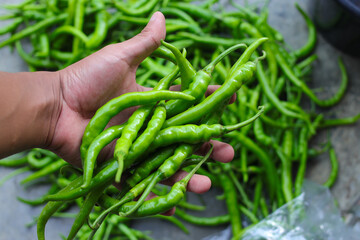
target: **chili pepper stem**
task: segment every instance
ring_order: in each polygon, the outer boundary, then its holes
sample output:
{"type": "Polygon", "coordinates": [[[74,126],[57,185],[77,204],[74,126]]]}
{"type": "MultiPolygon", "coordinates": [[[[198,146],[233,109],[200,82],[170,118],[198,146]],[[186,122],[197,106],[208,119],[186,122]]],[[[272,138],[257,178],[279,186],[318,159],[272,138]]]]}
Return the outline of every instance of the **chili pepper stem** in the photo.
{"type": "Polygon", "coordinates": [[[101,223],[110,212],[115,209],[127,202],[133,200],[130,198],[124,198],[109,208],[107,209],[99,215],[96,219],[93,224],[89,224],[94,228],[98,228],[101,224],[101,223]]]}
{"type": "Polygon", "coordinates": [[[262,113],[264,112],[265,108],[264,106],[259,106],[258,108],[259,110],[257,114],[247,120],[237,124],[230,126],[224,126],[224,129],[226,133],[236,130],[247,125],[252,123],[253,122],[258,118],[259,118],[262,113]]]}
{"type": "Polygon", "coordinates": [[[201,161],[190,171],[188,175],[181,180],[179,182],[184,185],[187,186],[188,183],[192,177],[198,170],[202,165],[204,162],[208,160],[213,150],[213,145],[211,145],[211,148],[201,161]]]}
{"type": "Polygon", "coordinates": [[[161,173],[157,171],[153,176],[150,182],[135,205],[128,211],[124,213],[120,212],[119,211],[119,216],[124,217],[129,215],[136,211],[143,203],[146,199],[146,198],[149,194],[154,186],[158,183],[159,180],[157,180],[161,177],[161,173]]]}
{"type": "Polygon", "coordinates": [[[231,68],[230,71],[230,77],[234,73],[236,69],[245,63],[249,60],[253,52],[263,43],[269,40],[267,39],[269,38],[260,38],[249,46],[242,55],[231,68]]]}
{"type": "MultiPolygon", "coordinates": [[[[161,176],[162,172],[158,172],[156,173],[155,173],[151,180],[151,181],[143,193],[141,197],[133,207],[128,211],[124,213],[120,212],[119,215],[120,216],[124,217],[125,216],[131,215],[133,213],[142,205],[145,200],[147,196],[158,181],[158,180],[161,176]]],[[[211,148],[206,155],[191,171],[187,176],[178,182],[179,185],[184,185],[182,186],[186,187],[191,178],[195,173],[201,166],[210,156],[212,152],[213,148],[213,146],[211,146],[211,148]]]]}
{"type": "Polygon", "coordinates": [[[243,47],[247,48],[247,45],[243,43],[232,46],[224,51],[211,62],[204,68],[204,71],[210,74],[214,69],[217,64],[221,61],[223,61],[221,60],[232,52],[238,49],[243,47]]]}

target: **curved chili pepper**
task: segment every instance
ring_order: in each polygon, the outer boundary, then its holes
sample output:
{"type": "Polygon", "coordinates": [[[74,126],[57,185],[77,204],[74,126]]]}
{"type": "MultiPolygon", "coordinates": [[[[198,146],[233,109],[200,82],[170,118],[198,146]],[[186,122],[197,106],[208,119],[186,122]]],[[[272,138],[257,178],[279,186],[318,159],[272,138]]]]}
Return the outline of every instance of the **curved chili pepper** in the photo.
{"type": "Polygon", "coordinates": [[[334,148],[331,146],[329,150],[329,154],[331,165],[331,171],[327,180],[323,185],[330,188],[331,187],[332,187],[335,182],[337,178],[339,167],[339,165],[334,148]]]}
{"type": "MultiPolygon", "coordinates": [[[[115,182],[120,182],[121,175],[123,170],[123,163],[124,159],[128,156],[132,144],[136,137],[138,132],[142,126],[146,118],[150,113],[155,104],[149,104],[151,105],[146,105],[136,110],[129,119],[127,124],[124,128],[120,138],[117,141],[114,152],[114,157],[116,157],[118,161],[119,167],[115,177],[115,182]]],[[[153,116],[143,134],[138,138],[136,143],[134,147],[139,149],[139,151],[133,151],[131,157],[132,160],[141,155],[150,144],[150,140],[161,128],[165,120],[166,116],[166,110],[164,104],[166,103],[162,102],[156,107],[153,116]]],[[[175,78],[178,72],[178,67],[176,67],[172,73],[162,79],[154,89],[155,90],[163,90],[168,89],[171,83],[175,78]]],[[[88,185],[90,182],[88,180],[88,185]]]]}
{"type": "MultiPolygon", "coordinates": [[[[76,2],[76,6],[74,14],[74,27],[78,30],[82,32],[84,23],[85,7],[87,1],[85,0],[79,0],[77,1],[76,2]]],[[[79,53],[80,49],[80,39],[77,37],[75,37],[73,41],[72,48],[73,52],[75,56],[79,53]]]]}
{"type": "Polygon", "coordinates": [[[220,174],[219,177],[222,187],[224,191],[225,199],[227,208],[229,213],[231,225],[233,236],[237,235],[241,232],[242,226],[240,212],[237,205],[237,197],[235,187],[229,176],[225,173],[220,174]]]}
{"type": "MultiPolygon", "coordinates": [[[[178,182],[173,185],[170,191],[167,195],[158,197],[148,200],[137,206],[139,201],[137,202],[129,202],[124,204],[115,211],[120,212],[120,215],[128,215],[132,217],[141,217],[158,214],[158,213],[162,213],[170,209],[176,205],[183,197],[186,191],[186,187],[188,183],[191,178],[202,164],[208,159],[212,151],[212,148],[201,162],[195,167],[192,170],[187,176],[178,182]]],[[[102,196],[99,201],[100,205],[108,206],[109,201],[113,200],[106,197],[102,196]]],[[[113,203],[110,205],[114,205],[114,201],[113,203]]]]}
{"type": "Polygon", "coordinates": [[[201,226],[216,226],[220,225],[227,224],[230,222],[230,217],[228,214],[219,216],[211,217],[202,217],[190,215],[178,208],[176,208],[175,215],[188,222],[192,224],[193,224],[201,226]]]}
{"type": "Polygon", "coordinates": [[[214,17],[213,12],[195,5],[183,2],[169,2],[168,6],[173,8],[182,10],[196,17],[199,17],[207,21],[211,21],[214,17]]]}
{"type": "Polygon", "coordinates": [[[59,66],[55,63],[47,59],[44,59],[33,57],[24,51],[20,42],[21,41],[16,41],[15,44],[17,50],[21,58],[30,65],[35,67],[39,67],[49,69],[54,69],[58,67],[59,66]]]}
{"type": "Polygon", "coordinates": [[[151,1],[147,1],[147,3],[140,7],[142,8],[134,9],[128,6],[122,2],[118,1],[114,1],[114,6],[120,11],[127,15],[132,16],[140,16],[145,14],[151,11],[154,7],[159,1],[160,0],[149,0],[151,1]]]}
{"type": "MultiPolygon", "coordinates": [[[[208,45],[209,46],[216,47],[220,45],[226,47],[230,47],[237,44],[244,44],[249,45],[255,42],[256,40],[257,39],[248,38],[244,39],[244,38],[240,39],[226,38],[221,37],[201,36],[186,32],[180,32],[176,34],[176,38],[184,38],[188,40],[192,40],[197,43],[200,44],[208,45]]],[[[178,40],[180,39],[173,39],[169,36],[168,40],[178,40]]]]}
{"type": "MultiPolygon", "coordinates": [[[[223,52],[218,56],[210,63],[203,69],[197,72],[192,77],[193,79],[188,88],[188,89],[183,92],[195,97],[195,101],[193,102],[189,101],[189,102],[178,100],[171,100],[166,103],[167,117],[171,117],[185,110],[191,106],[194,102],[198,102],[204,95],[211,79],[211,74],[216,66],[222,59],[235,50],[239,48],[246,47],[246,45],[242,44],[238,44],[229,48],[223,52]]],[[[175,51],[176,48],[172,50],[175,51]]],[[[177,60],[180,61],[180,59],[177,60]]]]}
{"type": "Polygon", "coordinates": [[[113,126],[108,128],[96,137],[90,145],[86,153],[86,155],[85,159],[83,163],[83,176],[84,180],[83,181],[82,188],[87,188],[91,180],[94,168],[97,158],[98,155],[103,148],[110,143],[115,139],[121,136],[122,131],[124,127],[124,125],[119,125],[117,126],[113,126]]]}
{"type": "MultiPolygon", "coordinates": [[[[50,217],[59,209],[60,209],[65,202],[61,201],[49,201],[43,209],[39,216],[37,224],[37,235],[39,240],[45,240],[45,226],[50,217]]],[[[64,193],[68,191],[70,191],[80,186],[82,181],[82,177],[79,177],[70,184],[66,186],[66,187],[59,191],[59,193],[64,193]]]]}
{"type": "Polygon", "coordinates": [[[147,187],[144,191],[141,197],[136,203],[136,204],[125,212],[120,215],[124,216],[128,216],[131,213],[135,211],[145,200],[147,196],[150,192],[153,186],[160,181],[168,178],[174,174],[178,171],[181,165],[186,158],[192,154],[195,148],[195,145],[181,144],[180,146],[175,149],[174,155],[167,159],[159,168],[156,172],[152,174],[152,177],[147,185],[147,187]]]}
{"type": "Polygon", "coordinates": [[[172,62],[172,63],[176,64],[176,59],[174,55],[170,50],[163,46],[159,46],[151,55],[151,56],[158,57],[165,59],[172,62]]]}
{"type": "Polygon", "coordinates": [[[84,132],[82,143],[80,149],[83,160],[86,153],[88,147],[96,136],[103,130],[110,120],[113,117],[121,111],[126,108],[133,106],[145,104],[162,100],[176,99],[180,98],[184,99],[193,100],[193,97],[183,93],[179,92],[175,92],[164,90],[156,90],[158,91],[136,92],[132,92],[124,94],[116,98],[111,100],[101,107],[97,111],[93,117],[88,124],[84,132]]]}
{"type": "Polygon", "coordinates": [[[161,44],[170,50],[174,55],[181,74],[181,90],[183,91],[188,88],[191,83],[194,76],[195,76],[196,72],[192,65],[191,64],[179,50],[174,46],[162,40],[161,39],[161,44]]]}
{"type": "Polygon", "coordinates": [[[317,35],[315,26],[313,22],[312,22],[310,18],[300,6],[298,3],[295,3],[295,6],[299,12],[300,12],[304,19],[307,25],[309,31],[308,32],[308,39],[306,44],[302,47],[294,52],[295,56],[299,58],[301,58],[307,55],[311,52],[312,52],[316,44],[317,35]]]}
{"type": "Polygon", "coordinates": [[[326,128],[330,127],[346,125],[350,125],[356,123],[359,119],[360,121],[360,114],[358,114],[352,117],[337,119],[325,119],[321,121],[319,127],[322,128],[326,128]]]}
{"type": "Polygon", "coordinates": [[[193,107],[165,121],[163,128],[190,123],[196,122],[213,109],[219,104],[225,100],[230,98],[241,86],[242,84],[251,79],[256,69],[256,63],[252,62],[247,62],[239,67],[229,78],[226,82],[213,93],[200,103],[193,107]]]}
{"type": "Polygon", "coordinates": [[[16,17],[18,18],[14,18],[13,22],[8,25],[4,27],[0,28],[0,35],[6,34],[6,33],[14,31],[23,21],[24,20],[20,17],[16,17]]]}
{"type": "Polygon", "coordinates": [[[108,24],[107,20],[109,15],[107,11],[104,9],[102,9],[106,5],[101,1],[97,0],[93,0],[92,3],[92,7],[101,9],[96,15],[95,20],[95,27],[94,32],[90,35],[88,40],[86,44],[86,47],[92,49],[97,48],[105,39],[107,35],[108,28],[108,24]]]}
{"type": "Polygon", "coordinates": [[[156,218],[168,221],[174,224],[175,225],[184,232],[184,233],[189,234],[189,231],[182,222],[173,216],[169,216],[159,215],[160,214],[152,216],[152,218],[156,218]]]}
{"type": "Polygon", "coordinates": [[[344,94],[346,90],[348,82],[347,74],[344,66],[341,59],[338,60],[342,76],[342,82],[340,87],[338,91],[332,98],[325,100],[321,100],[310,90],[306,84],[297,77],[296,76],[291,68],[290,68],[281,54],[277,53],[276,54],[276,58],[280,66],[284,73],[294,85],[298,87],[312,100],[318,105],[322,107],[329,107],[334,105],[340,101],[344,94]]]}
{"type": "Polygon", "coordinates": [[[28,158],[29,157],[25,156],[21,158],[12,159],[14,158],[9,158],[1,159],[0,162],[0,166],[9,167],[18,167],[24,165],[28,163],[28,158]]]}
{"type": "Polygon", "coordinates": [[[151,150],[155,150],[156,148],[173,144],[181,142],[193,144],[203,142],[208,142],[211,138],[218,137],[252,123],[254,121],[263,113],[264,107],[260,106],[257,114],[245,121],[231,126],[223,126],[219,124],[208,125],[204,124],[199,126],[190,124],[186,125],[170,127],[163,129],[159,133],[153,141],[150,147],[151,150]]]}
{"type": "Polygon", "coordinates": [[[44,177],[50,174],[51,173],[58,171],[60,169],[64,166],[68,164],[68,163],[61,159],[60,159],[56,161],[35,172],[28,176],[20,182],[22,183],[20,184],[24,184],[39,178],[44,177]]]}
{"type": "Polygon", "coordinates": [[[77,236],[76,235],[89,216],[89,215],[100,196],[103,194],[104,188],[109,184],[105,183],[107,184],[102,185],[97,188],[93,189],[86,197],[79,212],[76,217],[69,233],[67,238],[68,240],[73,239],[77,236]]]}
{"type": "Polygon", "coordinates": [[[202,35],[204,34],[198,23],[189,15],[184,11],[180,9],[171,7],[164,7],[159,10],[165,15],[166,19],[168,15],[174,16],[178,19],[181,19],[189,23],[191,27],[189,30],[196,34],[202,35]]]}
{"type": "Polygon", "coordinates": [[[271,160],[266,152],[261,149],[258,145],[249,138],[244,135],[241,132],[235,131],[227,134],[225,135],[235,139],[240,142],[247,148],[251,151],[256,155],[257,155],[259,159],[263,165],[266,173],[267,184],[269,185],[269,190],[271,198],[275,197],[275,195],[277,187],[278,179],[277,181],[277,176],[273,174],[276,170],[274,164],[271,160]]]}
{"type": "Polygon", "coordinates": [[[28,36],[37,31],[48,27],[52,25],[65,20],[68,14],[64,13],[57,16],[51,17],[37,23],[30,27],[28,27],[16,33],[9,38],[1,42],[0,43],[0,48],[13,43],[28,36]]]}
{"type": "Polygon", "coordinates": [[[31,167],[38,168],[42,168],[49,164],[52,161],[57,158],[59,158],[54,154],[48,155],[48,151],[42,149],[36,148],[38,149],[33,149],[29,152],[27,156],[28,158],[28,162],[31,167]]]}
{"type": "Polygon", "coordinates": [[[300,165],[299,165],[296,177],[294,186],[295,190],[294,192],[295,196],[297,196],[301,193],[303,180],[304,180],[305,172],[306,168],[307,158],[308,145],[307,138],[308,132],[306,128],[302,128],[300,132],[299,144],[300,158],[300,165]]]}
{"type": "Polygon", "coordinates": [[[136,167],[135,171],[126,179],[126,183],[130,186],[132,187],[143,179],[147,176],[154,170],[158,168],[163,162],[173,154],[174,150],[172,146],[169,147],[164,149],[156,152],[156,154],[148,159],[144,161],[136,167]]]}

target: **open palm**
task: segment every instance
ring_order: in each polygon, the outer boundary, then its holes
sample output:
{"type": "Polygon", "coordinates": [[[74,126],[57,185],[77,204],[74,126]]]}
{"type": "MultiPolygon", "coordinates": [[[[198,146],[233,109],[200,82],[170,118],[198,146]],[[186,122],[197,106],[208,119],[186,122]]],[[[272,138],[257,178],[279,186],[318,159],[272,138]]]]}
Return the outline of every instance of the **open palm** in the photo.
{"type": "MultiPolygon", "coordinates": [[[[85,128],[97,109],[113,98],[128,92],[143,91],[148,90],[135,82],[135,75],[138,65],[160,45],[160,40],[165,38],[166,33],[164,16],[158,12],[153,15],[149,23],[141,33],[129,40],[124,42],[107,46],[99,51],[76,63],[58,72],[59,74],[61,89],[61,111],[57,121],[56,128],[53,139],[49,148],[54,151],[67,161],[77,166],[81,166],[80,152],[80,146],[83,133],[85,128]]],[[[233,156],[233,150],[229,145],[217,142],[214,145],[214,151],[213,158],[225,162],[230,161],[233,156]]],[[[135,108],[130,108],[117,115],[110,123],[111,125],[118,124],[126,121],[135,108]]],[[[210,187],[210,183],[205,177],[197,176],[198,182],[202,184],[201,188],[189,182],[189,188],[194,187],[196,192],[201,192],[205,191],[210,187]]],[[[106,159],[112,156],[113,150],[113,145],[110,145],[101,152],[100,158],[106,159]]],[[[182,172],[174,176],[175,180],[182,177],[182,172]]]]}

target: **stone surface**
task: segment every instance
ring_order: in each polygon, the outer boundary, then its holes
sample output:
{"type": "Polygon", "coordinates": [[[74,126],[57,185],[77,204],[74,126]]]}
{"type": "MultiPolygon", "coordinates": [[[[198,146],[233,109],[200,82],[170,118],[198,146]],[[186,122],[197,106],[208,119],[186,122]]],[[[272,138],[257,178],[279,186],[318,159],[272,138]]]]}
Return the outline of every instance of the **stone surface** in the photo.
{"type": "MultiPolygon", "coordinates": [[[[314,65],[313,77],[310,86],[321,90],[316,94],[324,98],[331,96],[338,88],[340,81],[340,72],[337,65],[338,56],[342,57],[349,73],[350,82],[346,97],[336,106],[330,109],[319,109],[326,117],[333,118],[347,117],[360,113],[360,60],[343,54],[335,49],[319,36],[316,52],[320,58],[314,65]]],[[[310,146],[325,142],[329,135],[336,151],[340,164],[340,172],[339,177],[332,191],[342,210],[350,209],[352,205],[360,196],[360,122],[352,126],[334,128],[328,131],[321,131],[313,141],[311,141],[310,146]]],[[[0,240],[17,239],[28,240],[36,238],[36,227],[23,227],[41,212],[41,207],[32,208],[16,200],[17,196],[28,198],[35,198],[46,192],[48,186],[45,185],[36,189],[26,189],[18,183],[24,178],[26,174],[22,174],[5,183],[0,189],[0,213],[0,240]]],[[[305,23],[294,7],[295,0],[271,0],[269,6],[269,23],[283,34],[290,48],[296,49],[306,42],[307,30],[305,23]]],[[[226,227],[210,228],[202,228],[186,224],[190,231],[190,235],[185,235],[172,225],[164,223],[160,220],[146,219],[136,223],[136,228],[152,231],[155,239],[198,239],[221,230],[226,227]]],[[[319,183],[324,182],[329,174],[330,168],[328,156],[325,154],[309,161],[309,168],[307,172],[307,178],[319,183]]],[[[16,72],[27,71],[27,67],[16,53],[7,48],[2,48],[0,52],[0,71],[16,72]]],[[[49,221],[46,230],[47,239],[61,239],[59,233],[66,235],[72,223],[72,219],[53,219],[49,221]]],[[[202,196],[207,202],[209,216],[217,215],[223,213],[225,206],[213,197],[220,192],[215,190],[202,196]]],[[[313,0],[302,0],[298,3],[306,10],[309,10],[313,0]]],[[[0,168],[0,177],[10,173],[12,169],[0,168]]],[[[2,0],[0,4],[22,2],[22,0],[2,0]]],[[[199,201],[198,197],[190,194],[190,198],[195,202],[199,201]]],[[[0,41],[6,38],[8,36],[0,36],[0,41]]],[[[4,25],[8,22],[0,22],[0,27],[4,25]]],[[[258,0],[248,2],[259,2],[258,0]]],[[[0,10],[0,14],[5,11],[0,10]]]]}

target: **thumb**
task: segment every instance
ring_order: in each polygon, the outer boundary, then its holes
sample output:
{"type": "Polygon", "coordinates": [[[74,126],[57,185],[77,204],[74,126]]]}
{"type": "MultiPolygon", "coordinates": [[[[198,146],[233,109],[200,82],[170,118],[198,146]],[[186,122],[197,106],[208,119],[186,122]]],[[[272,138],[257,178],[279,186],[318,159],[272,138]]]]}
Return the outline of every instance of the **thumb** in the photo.
{"type": "Polygon", "coordinates": [[[120,43],[118,47],[123,50],[122,53],[123,57],[125,57],[128,64],[137,66],[138,65],[155,50],[159,47],[161,43],[160,40],[165,39],[166,33],[165,23],[165,19],[164,15],[160,12],[155,12],[152,16],[146,27],[142,31],[142,32],[130,39],[124,42],[120,43]]]}

